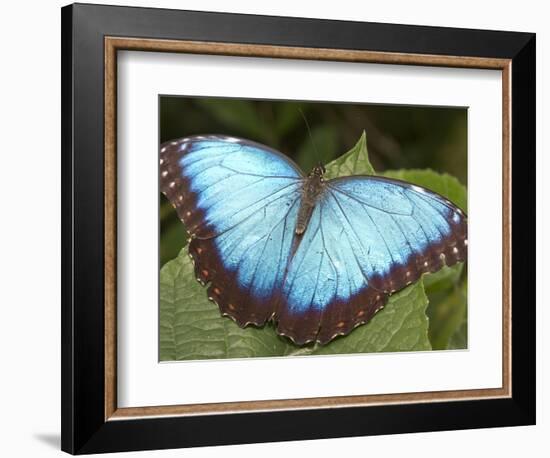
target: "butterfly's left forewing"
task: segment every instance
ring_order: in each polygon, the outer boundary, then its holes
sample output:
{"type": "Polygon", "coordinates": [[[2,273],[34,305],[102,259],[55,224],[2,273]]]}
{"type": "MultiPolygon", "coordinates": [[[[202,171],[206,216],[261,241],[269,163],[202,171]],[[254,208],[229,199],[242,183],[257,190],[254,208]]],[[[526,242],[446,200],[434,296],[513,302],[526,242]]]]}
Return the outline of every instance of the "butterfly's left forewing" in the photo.
{"type": "Polygon", "coordinates": [[[274,314],[274,305],[279,299],[284,274],[290,255],[303,177],[297,166],[280,153],[258,144],[243,140],[211,135],[191,137],[162,145],[160,157],[161,189],[173,205],[192,236],[188,251],[195,263],[195,275],[204,284],[209,283],[208,296],[218,304],[222,313],[229,316],[242,326],[250,323],[261,325],[274,314]]]}

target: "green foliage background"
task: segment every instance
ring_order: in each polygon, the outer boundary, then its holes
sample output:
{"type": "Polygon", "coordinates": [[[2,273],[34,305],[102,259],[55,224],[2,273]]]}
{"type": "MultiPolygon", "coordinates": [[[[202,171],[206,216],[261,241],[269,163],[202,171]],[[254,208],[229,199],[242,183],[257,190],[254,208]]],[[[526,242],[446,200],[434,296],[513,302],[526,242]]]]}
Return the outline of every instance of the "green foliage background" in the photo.
{"type": "MultiPolygon", "coordinates": [[[[160,142],[188,135],[217,133],[248,138],[273,147],[290,156],[307,172],[319,159],[327,165],[327,177],[376,172],[384,175],[413,182],[443,194],[466,211],[466,189],[457,179],[466,184],[467,113],[466,109],[288,102],[170,97],[160,97],[160,142]],[[303,111],[311,127],[311,140],[299,110],[303,111]],[[369,135],[364,135],[357,141],[364,129],[369,135]]],[[[298,347],[276,334],[272,326],[241,329],[229,319],[221,317],[217,306],[206,299],[205,291],[194,279],[191,264],[187,256],[185,229],[168,202],[161,196],[160,224],[161,238],[160,360],[171,360],[321,354],[466,348],[467,338],[466,297],[467,290],[466,273],[462,265],[444,269],[436,274],[424,276],[422,280],[392,296],[387,306],[365,325],[323,347],[313,345],[298,347]]]]}

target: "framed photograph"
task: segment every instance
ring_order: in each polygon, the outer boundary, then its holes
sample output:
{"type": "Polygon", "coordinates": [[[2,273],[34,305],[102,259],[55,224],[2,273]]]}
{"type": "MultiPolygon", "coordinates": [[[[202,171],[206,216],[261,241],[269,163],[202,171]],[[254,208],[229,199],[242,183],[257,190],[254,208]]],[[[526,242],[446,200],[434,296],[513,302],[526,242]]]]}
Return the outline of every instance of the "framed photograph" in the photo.
{"type": "Polygon", "coordinates": [[[72,5],[62,8],[62,263],[62,449],[74,454],[535,424],[535,34],[93,5],[72,5]]]}

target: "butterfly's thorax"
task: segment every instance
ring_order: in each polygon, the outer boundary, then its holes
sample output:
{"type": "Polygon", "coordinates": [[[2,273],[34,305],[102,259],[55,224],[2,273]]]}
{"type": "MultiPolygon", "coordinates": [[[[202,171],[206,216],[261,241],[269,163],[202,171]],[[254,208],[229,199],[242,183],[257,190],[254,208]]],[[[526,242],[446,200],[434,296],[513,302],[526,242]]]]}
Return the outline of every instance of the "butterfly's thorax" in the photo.
{"type": "Polygon", "coordinates": [[[324,171],[324,166],[316,166],[306,179],[302,189],[302,197],[298,214],[295,232],[299,235],[303,234],[307,228],[310,219],[318,199],[319,194],[322,192],[324,185],[323,175],[324,171]]]}

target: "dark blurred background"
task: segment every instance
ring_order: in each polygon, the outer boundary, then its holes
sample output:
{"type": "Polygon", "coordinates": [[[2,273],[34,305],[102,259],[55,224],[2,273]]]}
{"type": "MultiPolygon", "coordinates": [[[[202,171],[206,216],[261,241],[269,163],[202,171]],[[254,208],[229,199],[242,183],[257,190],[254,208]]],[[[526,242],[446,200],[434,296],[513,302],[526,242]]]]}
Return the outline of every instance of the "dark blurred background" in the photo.
{"type": "MultiPolygon", "coordinates": [[[[308,102],[160,96],[160,142],[197,134],[222,134],[246,138],[262,143],[283,152],[299,164],[306,174],[319,159],[325,164],[352,148],[365,130],[370,160],[376,171],[392,169],[430,168],[438,172],[452,174],[467,186],[467,109],[460,108],[308,102]],[[311,129],[311,140],[303,116],[302,111],[311,129]]],[[[161,194],[160,219],[160,267],[176,256],[186,241],[186,232],[168,201],[161,194]]]]}

